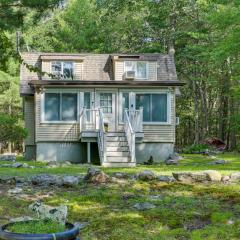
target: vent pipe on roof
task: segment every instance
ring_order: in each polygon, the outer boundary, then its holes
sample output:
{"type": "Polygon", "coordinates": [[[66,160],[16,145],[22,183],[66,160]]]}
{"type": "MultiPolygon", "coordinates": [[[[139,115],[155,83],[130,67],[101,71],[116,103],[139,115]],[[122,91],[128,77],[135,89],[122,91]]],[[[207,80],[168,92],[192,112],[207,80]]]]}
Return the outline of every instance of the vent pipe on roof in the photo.
{"type": "Polygon", "coordinates": [[[175,50],[173,46],[170,46],[169,49],[169,55],[170,55],[174,56],[175,52],[175,50]]]}

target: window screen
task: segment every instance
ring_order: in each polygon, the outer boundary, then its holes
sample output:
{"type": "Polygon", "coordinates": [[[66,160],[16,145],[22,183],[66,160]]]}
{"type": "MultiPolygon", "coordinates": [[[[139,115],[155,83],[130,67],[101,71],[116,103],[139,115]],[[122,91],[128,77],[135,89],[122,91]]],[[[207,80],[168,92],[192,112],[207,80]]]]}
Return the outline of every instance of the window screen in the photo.
{"type": "Polygon", "coordinates": [[[77,94],[69,93],[63,93],[62,96],[62,121],[76,121],[77,119],[77,94]]]}
{"type": "Polygon", "coordinates": [[[46,93],[45,96],[45,120],[48,121],[59,121],[60,119],[60,94],[58,93],[46,93]]]}
{"type": "Polygon", "coordinates": [[[136,94],[136,109],[138,109],[141,107],[143,107],[143,121],[146,122],[167,122],[167,94],[136,94]]]}

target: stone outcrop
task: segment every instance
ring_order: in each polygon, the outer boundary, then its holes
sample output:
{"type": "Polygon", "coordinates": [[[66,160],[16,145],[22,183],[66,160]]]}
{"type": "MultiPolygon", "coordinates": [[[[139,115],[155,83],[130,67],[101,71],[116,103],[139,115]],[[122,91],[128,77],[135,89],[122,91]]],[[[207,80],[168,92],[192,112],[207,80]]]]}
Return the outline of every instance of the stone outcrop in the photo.
{"type": "Polygon", "coordinates": [[[44,186],[49,186],[53,185],[58,186],[73,187],[78,185],[79,184],[79,180],[80,178],[76,176],[61,176],[46,174],[38,174],[40,175],[35,175],[31,177],[31,182],[33,185],[44,186]]]}
{"type": "Polygon", "coordinates": [[[102,171],[101,170],[96,168],[90,168],[92,167],[88,168],[88,171],[84,178],[84,181],[91,183],[98,183],[96,184],[103,183],[107,183],[110,179],[110,177],[102,171]]]}
{"type": "Polygon", "coordinates": [[[186,183],[201,182],[205,182],[212,181],[217,182],[221,181],[222,176],[221,175],[218,171],[212,170],[207,170],[207,171],[191,173],[193,172],[178,172],[172,173],[173,177],[178,181],[186,183]]]}
{"type": "Polygon", "coordinates": [[[240,181],[240,172],[234,172],[236,173],[231,173],[229,177],[230,177],[230,181],[236,182],[240,181]]]}
{"type": "Polygon", "coordinates": [[[150,181],[155,179],[156,177],[154,173],[152,171],[148,170],[145,170],[137,174],[137,179],[144,181],[150,181]]]}
{"type": "Polygon", "coordinates": [[[16,161],[16,155],[12,154],[0,154],[0,161],[16,161]]]}
{"type": "Polygon", "coordinates": [[[62,185],[68,187],[73,187],[78,185],[79,183],[79,177],[73,176],[64,176],[62,179],[62,185]]]}
{"type": "Polygon", "coordinates": [[[57,207],[54,207],[46,205],[40,202],[35,202],[29,206],[29,209],[37,214],[38,218],[43,219],[48,219],[64,224],[66,223],[67,215],[68,211],[67,206],[62,205],[57,207]]]}

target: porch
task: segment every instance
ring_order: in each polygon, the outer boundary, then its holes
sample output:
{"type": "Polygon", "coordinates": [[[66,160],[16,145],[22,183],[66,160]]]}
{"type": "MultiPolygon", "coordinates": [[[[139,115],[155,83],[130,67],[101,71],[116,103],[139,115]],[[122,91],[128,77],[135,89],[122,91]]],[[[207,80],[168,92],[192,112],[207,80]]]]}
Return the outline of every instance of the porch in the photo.
{"type": "Polygon", "coordinates": [[[138,110],[134,110],[124,109],[123,118],[123,123],[119,124],[114,128],[115,123],[109,121],[109,118],[102,108],[94,109],[90,109],[82,108],[79,124],[80,124],[80,135],[79,137],[81,142],[87,142],[87,150],[88,162],[92,161],[91,160],[91,142],[97,142],[100,161],[101,165],[106,166],[127,167],[136,166],[135,147],[135,142],[141,142],[144,136],[143,129],[143,107],[138,110]]]}

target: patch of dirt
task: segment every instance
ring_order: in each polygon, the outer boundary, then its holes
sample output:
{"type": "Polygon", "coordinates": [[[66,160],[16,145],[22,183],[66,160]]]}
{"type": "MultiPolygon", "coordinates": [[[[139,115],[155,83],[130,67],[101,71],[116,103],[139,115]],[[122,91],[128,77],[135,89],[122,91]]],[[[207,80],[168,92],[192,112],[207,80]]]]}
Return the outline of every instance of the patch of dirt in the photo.
{"type": "Polygon", "coordinates": [[[204,227],[211,224],[211,221],[209,220],[203,219],[205,220],[198,218],[195,219],[192,219],[191,222],[186,223],[185,222],[184,227],[187,231],[191,231],[195,230],[200,229],[206,228],[204,227]]]}

